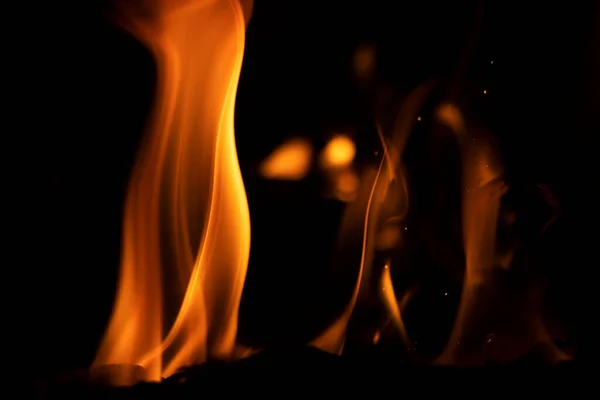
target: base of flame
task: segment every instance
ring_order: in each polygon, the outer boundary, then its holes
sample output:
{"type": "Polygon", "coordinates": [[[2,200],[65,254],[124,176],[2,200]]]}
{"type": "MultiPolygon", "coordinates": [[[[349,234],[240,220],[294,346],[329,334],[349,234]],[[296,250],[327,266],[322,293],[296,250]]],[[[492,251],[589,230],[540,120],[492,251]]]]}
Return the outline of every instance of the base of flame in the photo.
{"type": "Polygon", "coordinates": [[[98,385],[121,386],[131,386],[140,382],[147,380],[147,373],[145,369],[138,365],[113,364],[111,365],[101,365],[92,367],[89,372],[90,381],[98,385]]]}
{"type": "Polygon", "coordinates": [[[533,354],[528,354],[518,361],[500,368],[491,366],[463,368],[409,364],[399,361],[396,355],[380,349],[376,346],[367,346],[359,352],[355,352],[351,355],[337,356],[309,347],[287,348],[268,350],[238,361],[229,363],[215,362],[185,368],[161,382],[139,382],[144,370],[133,366],[122,366],[114,365],[97,367],[76,378],[56,380],[37,386],[38,395],[49,398],[56,398],[66,396],[116,398],[177,398],[222,396],[238,392],[242,395],[273,393],[283,393],[287,391],[310,390],[318,393],[325,388],[341,393],[351,393],[359,386],[376,390],[395,382],[403,384],[399,390],[437,391],[441,395],[451,394],[456,390],[461,396],[470,384],[483,382],[520,391],[529,390],[536,394],[561,388],[568,389],[570,395],[584,392],[585,378],[584,367],[574,362],[564,362],[551,366],[546,365],[533,354]],[[108,381],[117,378],[139,381],[130,387],[116,387],[108,381]]]}

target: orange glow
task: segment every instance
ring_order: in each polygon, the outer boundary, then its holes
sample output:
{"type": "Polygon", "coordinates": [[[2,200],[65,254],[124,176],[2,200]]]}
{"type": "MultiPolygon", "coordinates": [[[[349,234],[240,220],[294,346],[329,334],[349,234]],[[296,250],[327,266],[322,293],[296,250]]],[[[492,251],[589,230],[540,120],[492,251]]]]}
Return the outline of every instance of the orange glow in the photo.
{"type": "Polygon", "coordinates": [[[120,3],[120,23],[153,51],[158,67],[156,102],[147,137],[132,174],[125,207],[122,259],[117,295],[112,316],[94,364],[136,364],[145,368],[149,380],[156,380],[174,373],[178,368],[211,358],[225,359],[232,356],[235,345],[239,304],[246,273],[250,244],[250,224],[248,207],[236,152],[233,125],[235,98],[244,49],[245,27],[252,4],[246,1],[242,5],[236,0],[195,0],[175,2],[152,1],[149,8],[139,2],[120,3]],[[165,324],[172,327],[165,336],[162,329],[165,324]]]}
{"type": "Polygon", "coordinates": [[[451,128],[456,135],[465,135],[465,123],[462,114],[458,108],[454,104],[448,103],[444,103],[437,108],[435,115],[438,121],[446,125],[451,128]]]}
{"type": "Polygon", "coordinates": [[[378,344],[378,343],[380,339],[381,334],[380,331],[376,331],[373,337],[373,344],[378,344]]]}
{"type": "Polygon", "coordinates": [[[375,49],[371,46],[367,45],[363,45],[358,48],[354,54],[354,71],[359,78],[366,78],[370,77],[373,73],[375,68],[375,60],[376,54],[375,49]]]}
{"type": "Polygon", "coordinates": [[[335,193],[337,198],[342,201],[351,201],[355,199],[359,185],[359,179],[356,173],[353,169],[349,168],[342,171],[335,175],[335,193]]]}
{"type": "Polygon", "coordinates": [[[487,90],[483,90],[483,93],[486,94],[487,94],[487,90]]]}
{"type": "Polygon", "coordinates": [[[321,154],[321,163],[324,168],[339,168],[347,166],[353,162],[356,152],[356,148],[354,142],[348,137],[344,135],[337,135],[328,142],[321,154]]]}
{"type": "Polygon", "coordinates": [[[350,194],[354,193],[357,189],[358,185],[358,177],[354,174],[346,170],[340,177],[338,183],[338,188],[341,192],[346,194],[350,194]]]}
{"type": "Polygon", "coordinates": [[[391,133],[391,138],[386,138],[380,126],[376,126],[384,151],[378,169],[366,168],[361,177],[356,199],[348,204],[341,223],[338,245],[339,258],[338,262],[345,267],[351,263],[357,263],[359,271],[352,296],[345,310],[336,321],[310,344],[326,351],[337,354],[342,352],[345,341],[345,333],[348,322],[361,292],[368,292],[379,231],[382,223],[392,217],[402,220],[408,210],[408,194],[406,180],[400,158],[418,111],[433,85],[424,85],[411,93],[401,110],[391,133]]]}
{"type": "Polygon", "coordinates": [[[383,250],[396,248],[401,241],[402,237],[402,234],[398,225],[396,224],[388,224],[383,225],[378,233],[377,237],[376,246],[378,250],[383,250]]]}
{"type": "Polygon", "coordinates": [[[384,271],[381,280],[381,286],[382,290],[381,295],[383,302],[387,309],[395,326],[398,330],[404,344],[408,347],[412,347],[411,342],[408,336],[402,315],[402,313],[413,294],[412,290],[407,291],[400,302],[397,301],[391,277],[390,269],[388,263],[384,267],[384,271]]]}
{"type": "Polygon", "coordinates": [[[269,156],[260,166],[260,174],[267,179],[288,180],[301,180],[307,175],[310,169],[311,165],[313,149],[311,144],[307,139],[296,138],[288,141],[281,145],[274,151],[269,156]]]}

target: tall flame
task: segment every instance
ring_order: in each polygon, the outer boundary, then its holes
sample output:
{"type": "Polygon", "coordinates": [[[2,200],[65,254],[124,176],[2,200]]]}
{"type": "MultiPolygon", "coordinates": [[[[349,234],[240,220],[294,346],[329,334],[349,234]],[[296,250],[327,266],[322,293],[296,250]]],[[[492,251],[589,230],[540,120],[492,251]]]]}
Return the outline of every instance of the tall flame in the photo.
{"type": "MultiPolygon", "coordinates": [[[[356,282],[348,305],[334,323],[311,342],[313,346],[332,353],[340,354],[344,346],[347,326],[361,293],[367,293],[370,285],[377,239],[386,220],[392,218],[404,218],[408,210],[408,190],[401,157],[411,130],[413,118],[434,85],[430,83],[421,86],[411,92],[401,109],[397,119],[394,124],[388,144],[381,127],[377,126],[378,135],[384,150],[384,154],[377,168],[366,168],[361,177],[356,199],[346,207],[341,224],[335,261],[338,265],[346,265],[358,264],[358,272],[356,282]]],[[[393,292],[390,296],[384,296],[383,301],[390,310],[398,306],[393,292]]],[[[401,332],[405,332],[399,312],[394,320],[401,332]]],[[[391,286],[391,277],[387,271],[390,288],[391,286]]]]}
{"type": "Polygon", "coordinates": [[[136,364],[145,367],[148,379],[155,380],[173,373],[180,367],[209,358],[227,358],[232,356],[235,344],[239,306],[248,262],[250,243],[250,222],[247,201],[236,153],[233,122],[236,91],[243,57],[246,19],[242,5],[236,0],[203,0],[175,1],[164,0],[122,5],[122,25],[150,48],[155,56],[158,68],[157,100],[148,136],[132,175],[125,207],[122,260],[118,289],[112,316],[94,364],[136,364]],[[163,337],[163,325],[168,315],[170,298],[176,298],[181,306],[169,332],[163,337]]]}
{"type": "Polygon", "coordinates": [[[463,237],[466,265],[461,301],[450,338],[445,349],[437,361],[443,364],[474,365],[484,363],[487,355],[482,349],[482,343],[491,343],[490,330],[495,326],[503,335],[510,344],[497,358],[501,361],[511,361],[537,346],[541,346],[546,362],[554,363],[568,358],[553,342],[544,325],[541,312],[542,287],[537,283],[531,286],[529,292],[511,304],[508,292],[497,293],[495,274],[499,269],[509,270],[516,247],[505,254],[499,254],[496,235],[502,198],[509,188],[502,179],[503,169],[499,155],[491,144],[491,138],[481,137],[468,137],[465,121],[459,109],[450,102],[440,105],[436,113],[439,121],[449,126],[456,136],[461,148],[463,165],[463,197],[462,201],[463,237]],[[495,303],[509,303],[508,308],[511,321],[498,321],[499,317],[489,318],[499,312],[495,303]]]}

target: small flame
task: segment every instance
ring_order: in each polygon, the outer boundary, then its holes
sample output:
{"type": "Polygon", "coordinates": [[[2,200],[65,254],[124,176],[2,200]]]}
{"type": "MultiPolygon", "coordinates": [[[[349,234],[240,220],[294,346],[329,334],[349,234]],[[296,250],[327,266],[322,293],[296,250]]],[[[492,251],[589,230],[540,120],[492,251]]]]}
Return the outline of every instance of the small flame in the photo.
{"type": "Polygon", "coordinates": [[[369,78],[372,76],[375,69],[376,57],[376,52],[374,47],[366,44],[358,47],[354,54],[353,65],[355,74],[359,78],[364,79],[369,78]]]}
{"type": "Polygon", "coordinates": [[[322,150],[320,156],[320,165],[326,175],[331,183],[331,195],[341,201],[348,202],[355,201],[359,187],[359,177],[353,164],[356,152],[356,148],[353,140],[349,136],[338,134],[331,139],[322,150]]]}
{"type": "Polygon", "coordinates": [[[158,88],[156,104],[148,138],[135,166],[126,201],[123,241],[123,257],[116,300],[110,322],[96,357],[95,364],[138,364],[145,368],[148,379],[155,380],[170,375],[183,366],[213,358],[230,358],[234,353],[239,304],[246,273],[250,244],[250,224],[248,207],[236,152],[233,125],[235,98],[243,55],[245,29],[252,3],[229,0],[195,0],[175,2],[164,0],[147,3],[121,3],[121,24],[154,51],[158,67],[158,88]],[[166,292],[180,299],[180,306],[169,333],[163,338],[162,329],[169,312],[166,292]],[[162,285],[168,277],[177,284],[175,288],[162,285]]]}
{"type": "Polygon", "coordinates": [[[321,154],[321,163],[324,168],[340,168],[349,166],[353,162],[356,152],[356,148],[352,139],[345,135],[340,134],[333,137],[326,145],[321,154]]]}
{"type": "Polygon", "coordinates": [[[438,362],[455,364],[464,362],[471,363],[469,356],[462,355],[461,350],[467,346],[464,333],[470,334],[478,314],[473,311],[473,307],[477,304],[482,285],[488,282],[494,263],[496,239],[496,230],[501,199],[508,189],[501,179],[503,170],[493,149],[485,140],[468,140],[464,119],[459,109],[450,103],[440,105],[436,112],[437,119],[451,128],[457,137],[461,149],[463,164],[463,208],[463,238],[466,260],[466,267],[462,297],[452,334],[444,352],[438,362]]]}
{"type": "Polygon", "coordinates": [[[307,175],[310,169],[311,165],[313,149],[311,144],[308,140],[301,138],[295,138],[289,140],[281,145],[270,154],[263,162],[260,167],[260,172],[262,176],[268,179],[285,180],[301,180],[307,175]]]}
{"type": "Polygon", "coordinates": [[[411,348],[412,345],[407,332],[402,315],[403,312],[411,298],[414,294],[414,290],[409,290],[405,293],[400,302],[398,302],[394,289],[389,264],[389,263],[385,265],[381,280],[381,286],[382,290],[381,294],[383,302],[389,313],[395,326],[399,332],[403,342],[407,348],[411,348]]]}

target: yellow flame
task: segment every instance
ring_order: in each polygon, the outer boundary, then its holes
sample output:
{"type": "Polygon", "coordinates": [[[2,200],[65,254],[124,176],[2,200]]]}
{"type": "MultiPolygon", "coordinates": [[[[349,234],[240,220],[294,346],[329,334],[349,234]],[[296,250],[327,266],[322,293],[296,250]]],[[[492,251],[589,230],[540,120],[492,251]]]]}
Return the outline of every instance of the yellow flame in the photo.
{"type": "MultiPolygon", "coordinates": [[[[145,367],[148,379],[155,380],[173,373],[180,367],[212,357],[229,358],[234,352],[239,304],[246,273],[250,244],[250,224],[248,207],[236,153],[233,122],[235,98],[244,49],[245,20],[240,2],[233,0],[207,0],[171,2],[164,0],[148,3],[122,3],[121,24],[154,51],[158,67],[158,85],[156,104],[147,140],[135,167],[126,199],[123,245],[123,255],[117,295],[112,316],[94,364],[137,364],[145,367]],[[169,309],[163,292],[168,289],[182,303],[171,329],[163,341],[163,312],[169,309]],[[169,276],[177,283],[176,287],[163,287],[163,278],[169,276]]],[[[251,2],[244,2],[245,10],[251,9],[251,2]]]]}
{"type": "Polygon", "coordinates": [[[287,180],[302,180],[308,173],[311,165],[312,157],[312,145],[308,140],[300,138],[296,138],[287,141],[274,150],[264,162],[260,165],[260,172],[262,176],[268,179],[287,180]]]}

